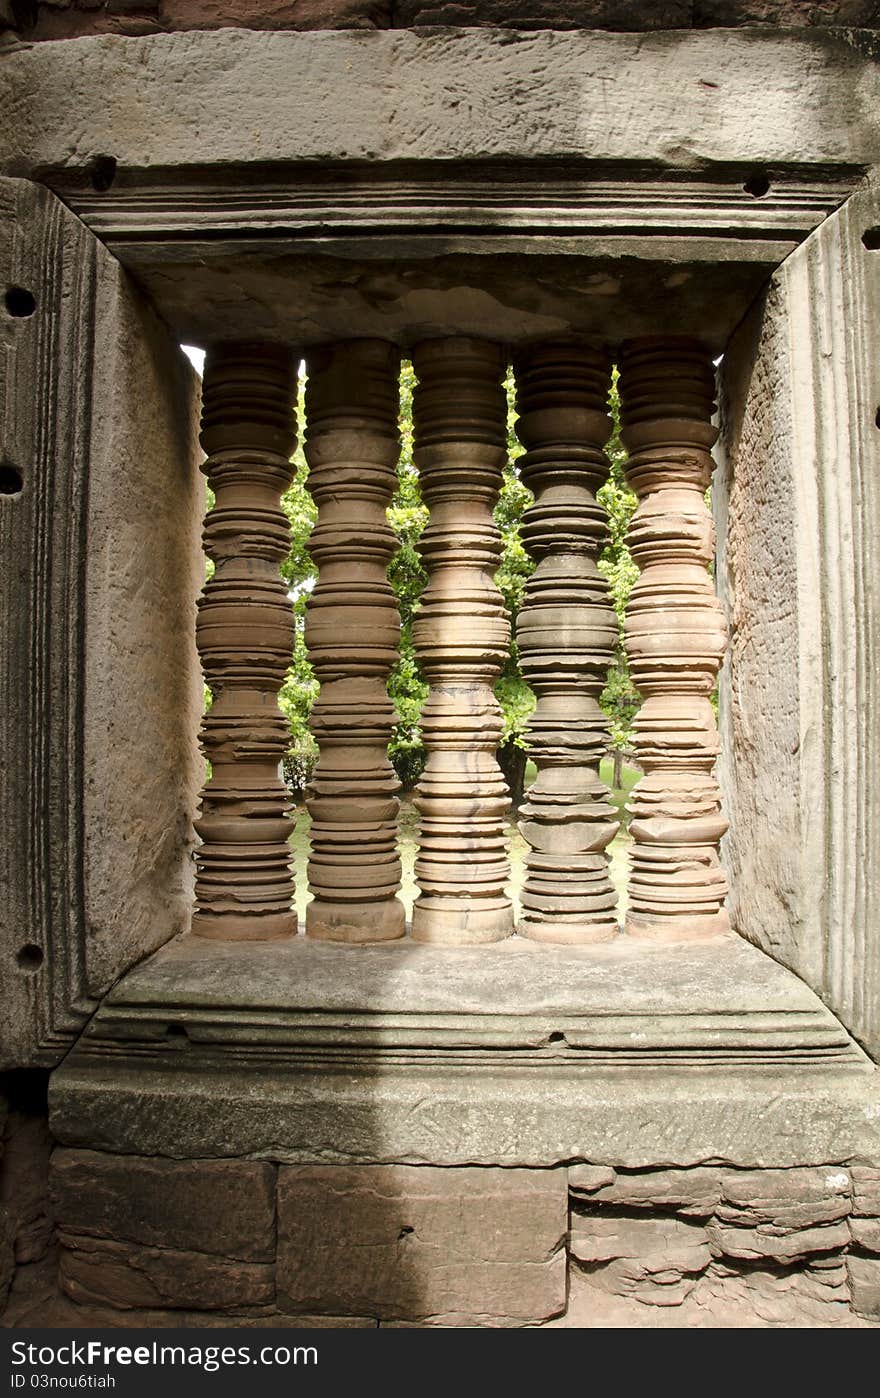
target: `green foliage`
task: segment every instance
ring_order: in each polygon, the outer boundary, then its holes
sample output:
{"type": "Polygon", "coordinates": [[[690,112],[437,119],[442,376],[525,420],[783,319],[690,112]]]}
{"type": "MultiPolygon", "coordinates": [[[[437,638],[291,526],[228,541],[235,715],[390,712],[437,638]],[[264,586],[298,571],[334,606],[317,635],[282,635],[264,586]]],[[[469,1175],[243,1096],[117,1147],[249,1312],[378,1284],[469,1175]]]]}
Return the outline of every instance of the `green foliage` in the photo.
{"type": "Polygon", "coordinates": [[[413,462],[413,435],[412,404],[415,376],[412,364],[405,360],[401,367],[399,423],[401,449],[397,467],[397,488],[387,512],[388,521],[400,544],[389,565],[388,576],[398,602],[401,618],[401,637],[398,660],[389,678],[388,693],[395,707],[396,716],[388,751],[398,777],[405,791],[415,786],[424,768],[426,757],[420,726],[420,714],[429,689],[418,671],[412,632],[414,619],[427,578],[418,549],[418,542],[428,522],[429,512],[422,499],[417,471],[413,462]]]}
{"type": "Polygon", "coordinates": [[[509,370],[505,382],[507,405],[507,455],[500,494],[493,518],[501,534],[502,553],[495,581],[501,592],[511,620],[511,636],[509,648],[495,692],[502,711],[504,724],[501,739],[501,747],[527,748],[526,732],[528,721],[535,707],[535,696],[520,673],[515,634],[516,619],[523,602],[527,580],[535,566],[524,548],[520,534],[521,517],[535,498],[521,480],[517,463],[525,450],[516,436],[515,426],[517,418],[513,372],[509,370]]]}
{"type": "Polygon", "coordinates": [[[625,749],[632,744],[632,722],[640,702],[638,693],[632,684],[624,642],[624,626],[625,610],[632,587],[639,574],[626,542],[629,523],[637,503],[636,497],[626,484],[624,467],[627,457],[620,435],[620,405],[617,368],[614,369],[609,397],[609,409],[613,423],[613,433],[604,450],[610,461],[610,476],[596,496],[608,515],[609,538],[599,562],[599,568],[608,581],[609,591],[618,621],[618,639],[614,658],[600,702],[607,720],[612,746],[625,749]]]}
{"type": "MultiPolygon", "coordinates": [[[[397,489],[386,515],[399,543],[387,572],[402,614],[400,654],[389,680],[388,691],[397,712],[388,753],[406,790],[416,784],[426,759],[419,720],[428,690],[418,670],[412,635],[413,622],[427,578],[417,545],[428,520],[413,459],[412,399],[415,380],[412,364],[405,360],[401,369],[399,422],[401,449],[397,470],[397,489]]],[[[291,550],[280,571],[293,599],[295,642],[293,659],[278,699],[290,726],[291,742],[285,761],[286,775],[293,789],[301,795],[317,761],[318,751],[307,722],[319,688],[305,649],[304,629],[307,600],[317,578],[307,543],[318,512],[308,491],[308,468],[302,446],[305,433],[305,372],[301,368],[297,395],[298,447],[294,457],[295,478],[281,501],[291,525],[291,550]]],[[[608,581],[620,628],[617,652],[602,699],[614,746],[627,747],[631,740],[631,723],[640,699],[631,682],[623,642],[623,618],[628,595],[638,574],[624,539],[636,499],[626,486],[623,466],[626,458],[619,434],[619,399],[615,372],[609,401],[615,429],[606,449],[611,461],[611,475],[598,496],[609,518],[609,540],[599,564],[608,581]]],[[[512,373],[506,379],[508,456],[499,499],[494,515],[502,540],[502,553],[495,579],[514,625],[533,564],[522,545],[519,524],[533,497],[520,479],[517,463],[524,450],[516,436],[515,390],[512,373]]],[[[502,747],[507,751],[525,748],[528,720],[534,708],[534,696],[520,674],[513,626],[510,648],[495,692],[503,712],[502,747]]]]}
{"type": "Polygon", "coordinates": [[[289,724],[291,736],[290,746],[284,760],[285,777],[294,792],[301,795],[318,760],[318,747],[309,729],[308,718],[320,688],[308,658],[304,637],[305,615],[309,595],[316,581],[317,571],[306,546],[317,516],[317,510],[307,488],[308,468],[303,449],[305,430],[305,373],[302,365],[299,373],[296,411],[298,447],[293,458],[295,469],[293,481],[282,497],[282,505],[290,522],[292,539],[290,552],[280,571],[293,600],[295,638],[292,662],[279,695],[279,704],[289,724]]]}

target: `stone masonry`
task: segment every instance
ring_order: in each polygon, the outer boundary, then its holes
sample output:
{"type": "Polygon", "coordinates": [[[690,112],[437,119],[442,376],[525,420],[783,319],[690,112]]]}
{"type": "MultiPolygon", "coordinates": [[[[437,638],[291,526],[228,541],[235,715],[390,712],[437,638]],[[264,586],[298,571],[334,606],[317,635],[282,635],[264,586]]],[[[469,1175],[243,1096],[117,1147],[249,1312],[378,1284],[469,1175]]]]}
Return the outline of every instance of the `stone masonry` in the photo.
{"type": "Polygon", "coordinates": [[[636,1302],[636,1323],[649,1324],[654,1307],[708,1324],[728,1324],[731,1309],[758,1325],[847,1325],[853,1316],[880,1321],[880,1169],[860,1164],[753,1171],[715,1165],[630,1171],[592,1163],[548,1170],[362,1166],[277,1166],[269,1162],[161,1159],[57,1148],[52,1160],[51,1207],[59,1236],[61,1289],[86,1314],[122,1313],[117,1323],[206,1324],[230,1314],[236,1323],[377,1324],[520,1326],[559,1321],[566,1308],[566,1256],[580,1307],[636,1302]]]}
{"type": "Polygon", "coordinates": [[[879,0],[486,0],[0,0],[0,568],[13,604],[0,613],[2,760],[0,1287],[7,1325],[858,1327],[880,1325],[880,1169],[877,678],[880,407],[879,0]],[[408,929],[398,894],[395,782],[386,759],[397,616],[386,583],[396,445],[396,372],[402,355],[416,367],[414,460],[430,517],[422,542],[429,581],[413,632],[428,697],[416,911],[408,929]],[[617,632],[598,577],[604,410],[612,363],[618,365],[628,477],[639,499],[630,535],[641,576],[630,598],[626,638],[640,699],[629,920],[620,930],[605,864],[615,816],[600,780],[600,696],[617,632]],[[540,774],[524,813],[531,909],[515,934],[495,687],[509,650],[495,510],[510,429],[502,383],[514,362],[534,504],[522,536],[537,565],[521,616],[520,645],[541,700],[531,731],[540,774]],[[313,904],[296,936],[279,693],[296,631],[282,578],[296,364],[307,362],[305,450],[318,510],[315,587],[303,636],[323,688],[312,718],[322,760],[310,795],[313,904]],[[215,499],[203,535],[215,570],[205,587],[195,381],[179,343],[207,348],[202,440],[215,499]],[[201,658],[213,696],[201,732],[210,767],[198,817],[201,658]]]}

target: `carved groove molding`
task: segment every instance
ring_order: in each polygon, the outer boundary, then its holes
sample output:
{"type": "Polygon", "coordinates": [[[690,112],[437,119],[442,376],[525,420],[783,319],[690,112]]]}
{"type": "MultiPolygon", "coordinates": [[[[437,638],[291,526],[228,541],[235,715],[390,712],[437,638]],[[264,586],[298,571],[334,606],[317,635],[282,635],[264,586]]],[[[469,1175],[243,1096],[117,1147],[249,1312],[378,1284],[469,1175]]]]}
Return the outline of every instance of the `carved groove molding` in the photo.
{"type": "Polygon", "coordinates": [[[606,533],[606,516],[595,496],[608,474],[603,448],[612,430],[606,407],[611,362],[604,355],[584,345],[559,343],[540,345],[516,359],[518,434],[527,451],[520,464],[522,479],[536,497],[523,519],[522,540],[538,566],[527,583],[524,605],[516,622],[521,671],[536,695],[537,705],[529,726],[530,749],[539,771],[522,808],[519,829],[531,847],[527,860],[519,933],[537,940],[568,943],[604,941],[617,934],[616,894],[610,878],[606,849],[620,827],[607,789],[599,777],[599,761],[608,744],[605,721],[598,703],[613,655],[618,626],[597,561],[606,533]]]}
{"type": "Polygon", "coordinates": [[[204,525],[204,546],[216,569],[199,602],[196,640],[214,703],[203,720],[201,740],[213,773],[202,794],[202,812],[195,826],[203,841],[197,855],[196,908],[191,929],[198,935],[223,940],[266,940],[296,932],[288,841],[294,825],[286,813],[289,797],[278,768],[288,742],[287,724],[276,702],[290,660],[294,642],[293,614],[277,569],[289,550],[290,530],[279,500],[291,477],[290,456],[295,442],[293,360],[289,350],[269,345],[233,344],[210,350],[205,365],[201,441],[208,458],[202,468],[217,499],[204,525]]]}
{"type": "Polygon", "coordinates": [[[51,174],[52,184],[88,226],[120,256],[145,259],[161,247],[178,255],[185,246],[223,237],[241,241],[300,235],[331,236],[410,234],[429,235],[497,231],[505,240],[547,232],[567,237],[713,237],[724,242],[726,250],[746,239],[796,244],[846,199],[858,182],[857,174],[830,165],[807,174],[778,173],[767,193],[758,200],[743,187],[744,169],[722,169],[713,179],[684,172],[659,177],[641,170],[613,179],[597,178],[586,162],[555,162],[539,167],[539,180],[522,181],[516,168],[462,161],[433,170],[428,162],[374,169],[308,166],[293,178],[277,167],[256,167],[246,188],[237,176],[223,182],[215,170],[192,168],[185,183],[148,170],[119,176],[110,190],[96,193],[86,178],[68,170],[51,174]]]}
{"type": "Polygon", "coordinates": [[[21,490],[0,493],[0,584],[7,604],[0,608],[0,695],[4,717],[4,754],[0,801],[4,835],[0,866],[3,893],[0,926],[5,1005],[0,1067],[55,1065],[93,1009],[86,955],[88,930],[83,872],[83,670],[85,650],[84,569],[92,415],[95,309],[99,272],[97,243],[51,194],[18,180],[1,180],[0,185],[0,275],[5,285],[33,289],[39,299],[35,314],[18,320],[0,313],[0,462],[21,473],[21,490]]]}
{"type": "Polygon", "coordinates": [[[308,547],[319,569],[319,580],[309,602],[305,634],[310,657],[322,689],[311,715],[311,728],[320,746],[320,760],[306,794],[312,821],[309,887],[314,896],[306,911],[307,934],[325,940],[360,942],[394,939],[404,934],[405,910],[397,896],[402,871],[397,846],[398,782],[387,754],[395,714],[385,687],[397,654],[400,622],[387,570],[397,542],[385,516],[396,484],[398,353],[390,344],[361,339],[309,355],[307,391],[309,487],[320,513],[308,547]]]}
{"type": "Polygon", "coordinates": [[[508,646],[509,624],[495,578],[502,544],[491,514],[500,490],[506,451],[506,406],[502,383],[506,363],[498,345],[462,337],[425,342],[412,352],[418,383],[414,396],[414,455],[431,518],[420,547],[430,577],[413,630],[417,657],[430,691],[421,716],[428,761],[414,801],[421,818],[421,840],[414,871],[420,892],[413,909],[413,939],[462,945],[500,940],[513,931],[513,907],[504,890],[509,876],[505,824],[511,802],[495,754],[502,730],[501,711],[493,693],[508,646]]]}
{"type": "Polygon", "coordinates": [[[714,525],[703,498],[711,480],[715,378],[711,358],[699,342],[682,338],[659,338],[626,344],[621,361],[622,438],[629,453],[627,479],[640,500],[630,529],[629,546],[641,571],[627,609],[626,635],[632,678],[644,701],[634,723],[637,760],[644,774],[630,797],[632,856],[627,933],[657,939],[696,939],[727,931],[730,922],[722,905],[728,884],[719,859],[718,844],[727,827],[713,770],[720,746],[711,700],[726,641],[725,619],[708,571],[714,555],[714,525]]]}

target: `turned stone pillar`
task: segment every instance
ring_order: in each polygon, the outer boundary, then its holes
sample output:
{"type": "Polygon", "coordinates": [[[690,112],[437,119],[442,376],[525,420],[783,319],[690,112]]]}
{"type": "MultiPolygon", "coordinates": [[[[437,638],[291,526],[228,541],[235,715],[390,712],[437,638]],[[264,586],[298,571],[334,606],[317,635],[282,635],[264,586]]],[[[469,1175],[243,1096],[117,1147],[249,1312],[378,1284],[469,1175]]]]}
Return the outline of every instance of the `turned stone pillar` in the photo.
{"type": "Polygon", "coordinates": [[[506,937],[513,930],[513,908],[504,890],[509,874],[505,826],[510,803],[507,787],[495,756],[502,729],[501,711],[493,693],[508,646],[509,624],[495,578],[502,544],[491,514],[500,490],[506,451],[506,406],[502,383],[506,363],[499,347],[464,337],[422,343],[412,354],[418,381],[414,396],[415,459],[431,517],[420,546],[430,578],[412,631],[419,663],[430,690],[421,718],[428,759],[414,802],[421,817],[421,840],[414,873],[421,892],[413,909],[413,937],[420,941],[459,944],[490,942],[506,937]]]}
{"type": "Polygon", "coordinates": [[[191,930],[198,935],[223,940],[266,940],[296,932],[288,841],[294,826],[287,814],[288,794],[278,769],[289,739],[287,724],[277,704],[277,693],[290,663],[294,640],[293,614],[278,569],[289,548],[289,526],[279,500],[292,475],[289,460],[295,442],[293,360],[289,351],[274,345],[222,345],[208,352],[204,377],[201,443],[208,457],[202,468],[217,499],[204,525],[204,547],[216,568],[198,603],[197,644],[214,701],[202,724],[202,745],[213,774],[202,792],[202,813],[195,826],[204,843],[197,853],[196,908],[191,930]]]}
{"type": "Polygon", "coordinates": [[[725,621],[708,569],[714,555],[714,527],[704,499],[712,474],[714,371],[709,354],[699,342],[682,338],[655,339],[625,345],[621,363],[622,438],[629,454],[626,476],[639,499],[628,542],[641,572],[627,609],[626,638],[633,680],[644,701],[634,723],[637,759],[644,772],[630,799],[633,846],[627,933],[663,940],[704,938],[728,929],[728,916],[722,905],[728,887],[717,847],[728,825],[721,812],[721,791],[712,771],[720,748],[711,698],[726,641],[725,621]]]}
{"type": "Polygon", "coordinates": [[[368,942],[398,938],[405,932],[405,910],[398,898],[401,870],[397,846],[398,783],[387,753],[395,715],[385,687],[397,654],[400,620],[386,570],[397,544],[385,515],[396,485],[398,382],[398,354],[384,341],[364,339],[317,350],[309,355],[306,397],[309,486],[320,513],[308,547],[319,569],[319,580],[308,605],[305,636],[321,692],[310,717],[321,758],[306,795],[312,821],[309,886],[315,898],[307,907],[307,935],[329,941],[368,942]]]}
{"type": "Polygon", "coordinates": [[[530,749],[539,771],[521,809],[520,830],[529,845],[519,933],[540,941],[572,943],[603,941],[617,934],[616,893],[610,878],[606,848],[618,830],[617,815],[597,769],[608,740],[599,700],[613,655],[618,626],[597,561],[606,531],[606,516],[595,497],[608,472],[603,449],[612,429],[606,406],[611,364],[603,354],[586,346],[560,343],[536,346],[516,360],[518,434],[527,451],[520,463],[522,479],[536,497],[523,519],[522,541],[538,565],[529,580],[516,629],[522,673],[536,694],[537,705],[529,726],[530,749]]]}

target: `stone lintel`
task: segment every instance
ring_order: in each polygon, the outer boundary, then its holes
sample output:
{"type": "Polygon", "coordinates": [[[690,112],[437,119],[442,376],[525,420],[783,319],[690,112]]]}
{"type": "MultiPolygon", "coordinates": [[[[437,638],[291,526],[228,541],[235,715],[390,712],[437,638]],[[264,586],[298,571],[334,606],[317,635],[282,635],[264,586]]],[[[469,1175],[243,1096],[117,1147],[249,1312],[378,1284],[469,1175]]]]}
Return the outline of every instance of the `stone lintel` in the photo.
{"type": "Polygon", "coordinates": [[[196,343],[244,335],[306,345],[356,333],[409,343],[435,335],[491,333],[512,343],[568,334],[632,338],[675,323],[680,333],[701,334],[718,352],[771,272],[880,160],[880,77],[859,31],[706,31],[639,35],[590,31],[527,33],[434,28],[430,31],[277,33],[236,31],[86,38],[11,50],[0,76],[0,101],[11,116],[0,149],[0,169],[46,181],[141,280],[179,338],[196,343]],[[476,277],[466,258],[485,253],[530,259],[528,269],[484,263],[476,277]],[[535,274],[537,255],[551,260],[535,274]]]}
{"type": "Polygon", "coordinates": [[[294,345],[303,349],[352,337],[377,337],[397,343],[406,352],[417,342],[450,335],[491,337],[511,345],[572,336],[610,342],[652,334],[674,323],[679,332],[700,337],[716,353],[721,353],[732,331],[776,267],[793,251],[802,234],[793,232],[769,238],[739,230],[717,236],[666,230],[645,238],[637,234],[521,234],[487,228],[477,235],[401,233],[357,238],[280,234],[262,239],[223,234],[212,240],[161,240],[150,230],[144,240],[113,240],[114,251],[137,276],[181,342],[202,345],[237,336],[294,345]]]}
{"type": "Polygon", "coordinates": [[[666,32],[648,35],[588,31],[531,33],[436,28],[417,32],[257,33],[239,30],[126,38],[105,36],[11,49],[3,64],[2,103],[9,116],[0,150],[0,169],[11,174],[79,170],[100,155],[118,168],[179,170],[206,161],[217,168],[271,161],[522,160],[588,155],[595,162],[629,162],[694,171],[729,160],[757,165],[872,165],[880,154],[880,77],[870,55],[871,36],[848,30],[666,32]]]}

